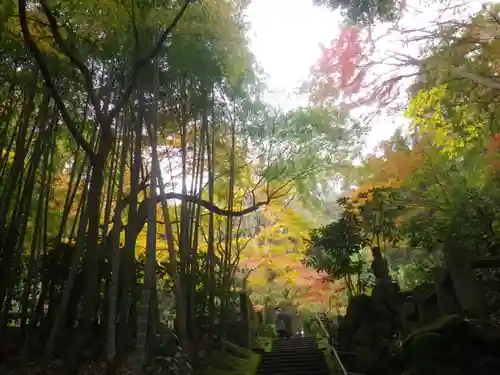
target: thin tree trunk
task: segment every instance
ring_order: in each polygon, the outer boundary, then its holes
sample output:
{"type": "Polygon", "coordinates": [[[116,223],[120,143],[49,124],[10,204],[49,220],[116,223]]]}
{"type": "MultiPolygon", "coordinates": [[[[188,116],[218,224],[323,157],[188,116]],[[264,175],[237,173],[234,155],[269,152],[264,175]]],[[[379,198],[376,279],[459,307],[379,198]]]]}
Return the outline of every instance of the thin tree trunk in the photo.
{"type": "MultiPolygon", "coordinates": [[[[113,368],[116,352],[116,316],[120,259],[120,244],[121,222],[121,217],[124,203],[123,196],[125,169],[129,143],[128,132],[127,125],[124,126],[121,145],[122,149],[119,167],[118,196],[113,221],[113,228],[120,228],[113,231],[111,242],[111,277],[108,296],[109,300],[108,305],[107,342],[106,351],[108,365],[113,368]]],[[[127,123],[125,119],[124,123],[127,123]]]]}
{"type": "MultiPolygon", "coordinates": [[[[215,261],[214,234],[215,230],[214,223],[214,213],[210,211],[209,216],[208,239],[207,259],[208,267],[208,316],[207,333],[209,340],[209,346],[211,346],[212,336],[214,332],[214,326],[216,317],[215,304],[215,289],[216,287],[214,271],[215,273],[215,261]]],[[[214,158],[215,132],[214,127],[215,122],[214,115],[213,94],[212,92],[211,124],[209,133],[208,131],[207,144],[208,179],[209,201],[212,205],[214,202],[214,179],[215,173],[214,169],[215,165],[214,158]]]]}

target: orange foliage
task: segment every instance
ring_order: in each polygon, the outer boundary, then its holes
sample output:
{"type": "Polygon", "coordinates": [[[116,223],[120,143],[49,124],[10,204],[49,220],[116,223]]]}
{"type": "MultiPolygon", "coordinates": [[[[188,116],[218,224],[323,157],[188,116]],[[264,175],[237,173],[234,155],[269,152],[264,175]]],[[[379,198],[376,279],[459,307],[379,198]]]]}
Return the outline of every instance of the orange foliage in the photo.
{"type": "Polygon", "coordinates": [[[500,168],[500,134],[496,134],[496,135],[492,137],[488,144],[486,146],[487,159],[488,159],[490,166],[494,167],[494,169],[500,168]]]}
{"type": "Polygon", "coordinates": [[[406,180],[415,172],[424,166],[424,152],[422,147],[416,146],[410,150],[395,150],[391,149],[390,144],[386,143],[382,146],[384,153],[382,156],[373,156],[368,159],[365,164],[368,174],[368,178],[360,184],[360,186],[352,192],[351,197],[354,201],[361,205],[371,198],[369,191],[379,188],[399,188],[405,180],[406,180]],[[361,196],[367,194],[367,199],[361,196]]]}
{"type": "Polygon", "coordinates": [[[334,282],[327,281],[322,277],[315,280],[312,284],[305,298],[308,301],[314,303],[320,303],[326,305],[329,301],[332,296],[341,292],[346,289],[345,283],[341,280],[337,280],[334,282]]]}
{"type": "Polygon", "coordinates": [[[496,135],[492,137],[486,148],[488,153],[496,153],[500,152],[500,134],[496,134],[496,135]]]}

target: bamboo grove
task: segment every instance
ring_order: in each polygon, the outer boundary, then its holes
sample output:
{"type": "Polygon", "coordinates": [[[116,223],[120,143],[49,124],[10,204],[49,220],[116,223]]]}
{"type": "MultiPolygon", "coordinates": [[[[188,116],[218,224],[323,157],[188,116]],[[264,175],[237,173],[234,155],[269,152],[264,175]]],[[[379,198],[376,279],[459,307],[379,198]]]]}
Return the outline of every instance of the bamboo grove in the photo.
{"type": "Polygon", "coordinates": [[[4,343],[16,343],[23,353],[51,360],[54,356],[64,358],[72,370],[84,357],[104,355],[109,363],[132,347],[144,358],[161,324],[159,302],[165,294],[175,296],[175,328],[182,351],[194,364],[215,337],[226,337],[227,323],[234,313],[235,287],[234,276],[239,264],[239,255],[255,234],[254,211],[272,202],[285,202],[296,195],[311,199],[310,187],[327,178],[355,152],[362,126],[332,107],[306,107],[283,113],[258,100],[264,89],[256,62],[249,50],[244,19],[245,1],[218,1],[194,3],[187,1],[41,1],[31,2],[6,0],[0,6],[1,85],[0,90],[0,334],[4,343]]]}

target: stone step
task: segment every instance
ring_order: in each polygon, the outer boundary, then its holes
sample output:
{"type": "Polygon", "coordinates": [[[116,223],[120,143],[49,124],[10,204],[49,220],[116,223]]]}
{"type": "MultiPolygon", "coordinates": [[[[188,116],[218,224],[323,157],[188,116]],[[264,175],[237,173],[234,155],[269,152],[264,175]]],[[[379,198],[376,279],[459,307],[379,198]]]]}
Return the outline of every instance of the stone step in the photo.
{"type": "Polygon", "coordinates": [[[315,345],[316,343],[316,341],[312,340],[303,341],[290,339],[286,339],[282,340],[277,340],[272,343],[275,345],[315,345]]]}
{"type": "Polygon", "coordinates": [[[282,348],[274,350],[274,348],[273,347],[272,353],[290,354],[291,355],[299,354],[299,352],[302,354],[309,354],[317,352],[322,352],[320,349],[316,348],[297,348],[289,347],[287,348],[282,348]]]}
{"type": "Polygon", "coordinates": [[[277,352],[284,350],[296,350],[305,351],[318,350],[318,347],[315,345],[282,345],[278,346],[273,346],[272,350],[277,352]]]}
{"type": "Polygon", "coordinates": [[[297,348],[291,347],[287,347],[285,348],[274,349],[272,352],[279,353],[290,353],[294,354],[295,352],[299,351],[303,353],[307,353],[314,352],[320,349],[316,348],[311,348],[307,347],[297,348]]]}
{"type": "MultiPolygon", "coordinates": [[[[309,355],[315,354],[318,350],[319,349],[302,349],[286,348],[288,349],[274,350],[273,349],[272,353],[281,354],[279,355],[285,356],[289,356],[293,357],[294,356],[299,355],[303,357],[309,355]]],[[[320,351],[319,351],[320,353],[324,353],[320,351]]]]}
{"type": "Polygon", "coordinates": [[[300,355],[296,356],[291,356],[271,355],[267,355],[261,359],[261,363],[275,362],[286,363],[308,363],[323,362],[325,358],[322,352],[317,354],[306,356],[308,357],[300,355]]]}
{"type": "Polygon", "coordinates": [[[273,349],[274,347],[293,346],[308,346],[315,347],[318,345],[314,342],[274,342],[273,345],[273,349]]]}
{"type": "Polygon", "coordinates": [[[327,365],[325,364],[323,359],[323,362],[297,363],[290,362],[288,363],[283,362],[271,363],[263,363],[259,368],[259,374],[268,373],[277,373],[281,372],[285,373],[306,372],[316,372],[327,371],[328,369],[327,365]]]}
{"type": "Polygon", "coordinates": [[[292,337],[288,338],[279,338],[273,341],[272,351],[263,354],[261,362],[259,366],[258,375],[330,375],[323,352],[317,348],[315,337],[292,337]]]}
{"type": "Polygon", "coordinates": [[[273,342],[273,347],[288,346],[313,346],[315,347],[317,345],[316,342],[310,341],[310,342],[290,341],[282,341],[280,342],[273,342]]]}
{"type": "Polygon", "coordinates": [[[291,362],[314,361],[320,361],[324,360],[324,354],[320,352],[316,353],[309,353],[305,355],[302,353],[297,353],[294,355],[284,355],[281,353],[274,353],[266,353],[261,361],[274,361],[279,360],[283,362],[291,362]]]}
{"type": "Polygon", "coordinates": [[[285,370],[289,371],[302,370],[318,371],[328,369],[327,365],[323,362],[300,363],[295,363],[284,365],[286,364],[275,362],[277,363],[268,363],[260,365],[260,372],[275,372],[278,370],[285,370]]]}

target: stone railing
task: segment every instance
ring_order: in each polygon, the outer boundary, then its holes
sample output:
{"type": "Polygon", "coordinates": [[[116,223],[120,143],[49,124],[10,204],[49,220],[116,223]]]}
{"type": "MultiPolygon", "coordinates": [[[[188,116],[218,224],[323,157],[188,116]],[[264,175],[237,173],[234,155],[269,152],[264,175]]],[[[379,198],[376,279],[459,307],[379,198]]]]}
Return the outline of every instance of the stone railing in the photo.
{"type": "Polygon", "coordinates": [[[341,360],[339,355],[335,347],[333,338],[330,334],[330,330],[327,327],[330,322],[326,317],[317,314],[316,318],[325,336],[328,340],[329,344],[329,348],[330,348],[336,363],[341,375],[363,375],[358,373],[348,372],[341,360]]]}

